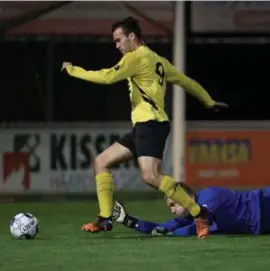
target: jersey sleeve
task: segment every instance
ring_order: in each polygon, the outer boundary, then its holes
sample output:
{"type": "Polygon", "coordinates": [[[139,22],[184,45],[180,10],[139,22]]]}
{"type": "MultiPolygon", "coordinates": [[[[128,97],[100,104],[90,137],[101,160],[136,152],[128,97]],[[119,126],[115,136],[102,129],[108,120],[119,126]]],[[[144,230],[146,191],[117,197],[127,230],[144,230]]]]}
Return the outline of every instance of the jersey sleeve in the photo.
{"type": "Polygon", "coordinates": [[[187,92],[194,96],[199,100],[206,106],[208,107],[212,107],[214,105],[214,101],[208,93],[199,83],[185,75],[185,74],[181,72],[172,65],[167,59],[163,58],[164,67],[165,71],[166,81],[180,86],[184,88],[187,92]]]}
{"type": "Polygon", "coordinates": [[[146,234],[150,234],[158,225],[159,227],[158,223],[151,222],[149,221],[141,220],[139,219],[135,226],[135,228],[138,232],[146,234]]]}
{"type": "Polygon", "coordinates": [[[159,226],[163,227],[167,230],[169,231],[173,231],[177,228],[183,227],[193,222],[191,218],[186,218],[178,217],[173,219],[172,219],[158,225],[159,226]]]}
{"type": "Polygon", "coordinates": [[[185,226],[176,228],[173,232],[173,236],[182,237],[192,236],[196,235],[196,227],[195,222],[194,222],[190,224],[185,226]]]}
{"type": "Polygon", "coordinates": [[[138,232],[143,233],[151,233],[156,227],[160,227],[164,228],[168,231],[173,231],[177,228],[183,227],[189,224],[190,223],[192,223],[192,218],[188,219],[189,218],[184,218],[178,217],[167,221],[163,223],[158,223],[142,220],[139,219],[135,226],[135,228],[138,232]]]}
{"type": "Polygon", "coordinates": [[[128,53],[113,67],[107,69],[103,69],[96,71],[86,70],[82,68],[77,66],[69,65],[66,68],[67,73],[71,76],[77,78],[88,81],[93,83],[102,84],[112,84],[123,80],[136,74],[139,66],[139,59],[136,55],[136,53],[128,53]]]}
{"type": "MultiPolygon", "coordinates": [[[[183,237],[192,236],[196,235],[196,225],[194,221],[193,222],[187,225],[181,227],[175,228],[172,235],[174,236],[183,237]]],[[[210,230],[211,234],[219,233],[218,228],[215,222],[210,226],[210,230]]]]}

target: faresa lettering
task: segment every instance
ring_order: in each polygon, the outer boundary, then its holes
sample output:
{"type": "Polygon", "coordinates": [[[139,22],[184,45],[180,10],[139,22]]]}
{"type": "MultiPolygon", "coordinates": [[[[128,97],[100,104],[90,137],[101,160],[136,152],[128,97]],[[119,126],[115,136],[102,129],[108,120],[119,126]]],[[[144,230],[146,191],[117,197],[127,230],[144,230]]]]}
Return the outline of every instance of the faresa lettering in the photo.
{"type": "Polygon", "coordinates": [[[250,141],[246,139],[231,139],[227,140],[213,139],[191,139],[188,143],[188,159],[191,164],[197,163],[206,164],[210,164],[208,163],[215,164],[233,164],[246,163],[250,160],[251,154],[252,145],[250,141]]]}

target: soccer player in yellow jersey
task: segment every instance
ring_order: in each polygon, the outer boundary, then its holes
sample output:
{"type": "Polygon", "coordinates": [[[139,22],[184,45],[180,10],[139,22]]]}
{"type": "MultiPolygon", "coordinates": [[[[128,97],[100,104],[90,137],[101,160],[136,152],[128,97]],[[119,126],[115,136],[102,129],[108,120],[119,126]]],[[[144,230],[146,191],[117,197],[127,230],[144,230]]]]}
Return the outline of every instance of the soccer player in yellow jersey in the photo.
{"type": "Polygon", "coordinates": [[[131,117],[133,126],[132,132],[128,134],[99,154],[95,160],[94,167],[96,179],[97,193],[100,211],[99,215],[95,221],[82,226],[82,230],[90,232],[108,231],[112,229],[113,193],[113,178],[110,172],[110,166],[133,159],[137,159],[143,181],[187,209],[191,215],[195,218],[198,238],[205,238],[209,233],[209,225],[205,208],[196,203],[175,181],[172,177],[163,175],[161,171],[161,165],[166,139],[170,131],[170,126],[167,114],[164,109],[164,98],[167,86],[167,82],[179,85],[202,102],[205,106],[211,108],[228,106],[223,103],[214,101],[202,86],[179,71],[166,59],[160,56],[146,46],[142,39],[141,30],[137,21],[130,17],[112,25],[113,38],[117,48],[124,55],[119,63],[113,67],[96,71],[87,71],[81,67],[75,66],[68,62],[63,63],[62,70],[66,70],[69,75],[80,79],[99,84],[112,84],[127,78],[129,85],[130,100],[132,107],[131,117]]]}

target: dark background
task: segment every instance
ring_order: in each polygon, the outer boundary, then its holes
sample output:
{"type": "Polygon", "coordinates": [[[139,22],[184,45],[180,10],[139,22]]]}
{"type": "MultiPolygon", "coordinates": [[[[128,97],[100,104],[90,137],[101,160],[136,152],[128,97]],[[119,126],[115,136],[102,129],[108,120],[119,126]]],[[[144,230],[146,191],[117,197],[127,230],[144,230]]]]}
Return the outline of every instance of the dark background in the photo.
{"type": "MultiPolygon", "coordinates": [[[[60,40],[50,39],[39,40],[27,37],[26,39],[10,40],[0,40],[1,76],[0,122],[6,122],[21,121],[26,122],[39,121],[71,122],[84,121],[130,121],[130,107],[128,91],[126,82],[121,82],[111,86],[93,84],[69,77],[64,73],[60,72],[62,61],[68,61],[88,69],[98,69],[112,66],[122,57],[112,42],[98,42],[91,38],[87,41],[80,39],[75,40],[65,39],[60,40]]],[[[257,43],[263,35],[252,36],[250,43],[241,44],[242,35],[234,35],[234,43],[227,42],[225,37],[218,33],[210,36],[192,34],[187,28],[186,61],[186,74],[201,83],[215,99],[229,103],[230,108],[216,114],[206,109],[196,100],[187,95],[186,100],[186,120],[261,120],[270,119],[270,111],[268,107],[268,101],[270,96],[268,87],[270,55],[268,43],[257,43]],[[212,37],[221,39],[213,43],[210,41],[212,37]]],[[[172,60],[172,42],[160,42],[157,38],[148,45],[159,54],[172,60]]],[[[171,110],[172,92],[170,86],[167,91],[166,106],[171,118],[171,110]]],[[[227,38],[233,35],[227,34],[227,38]]]]}

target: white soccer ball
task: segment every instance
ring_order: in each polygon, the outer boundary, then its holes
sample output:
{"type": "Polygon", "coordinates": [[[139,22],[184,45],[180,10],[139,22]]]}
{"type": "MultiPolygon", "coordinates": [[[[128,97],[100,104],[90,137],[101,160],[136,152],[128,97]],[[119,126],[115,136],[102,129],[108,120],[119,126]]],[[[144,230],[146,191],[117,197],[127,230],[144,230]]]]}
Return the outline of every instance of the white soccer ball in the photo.
{"type": "Polygon", "coordinates": [[[38,233],[39,229],[39,222],[36,217],[29,213],[19,213],[13,217],[10,223],[10,231],[13,237],[17,239],[34,239],[38,233]]]}

